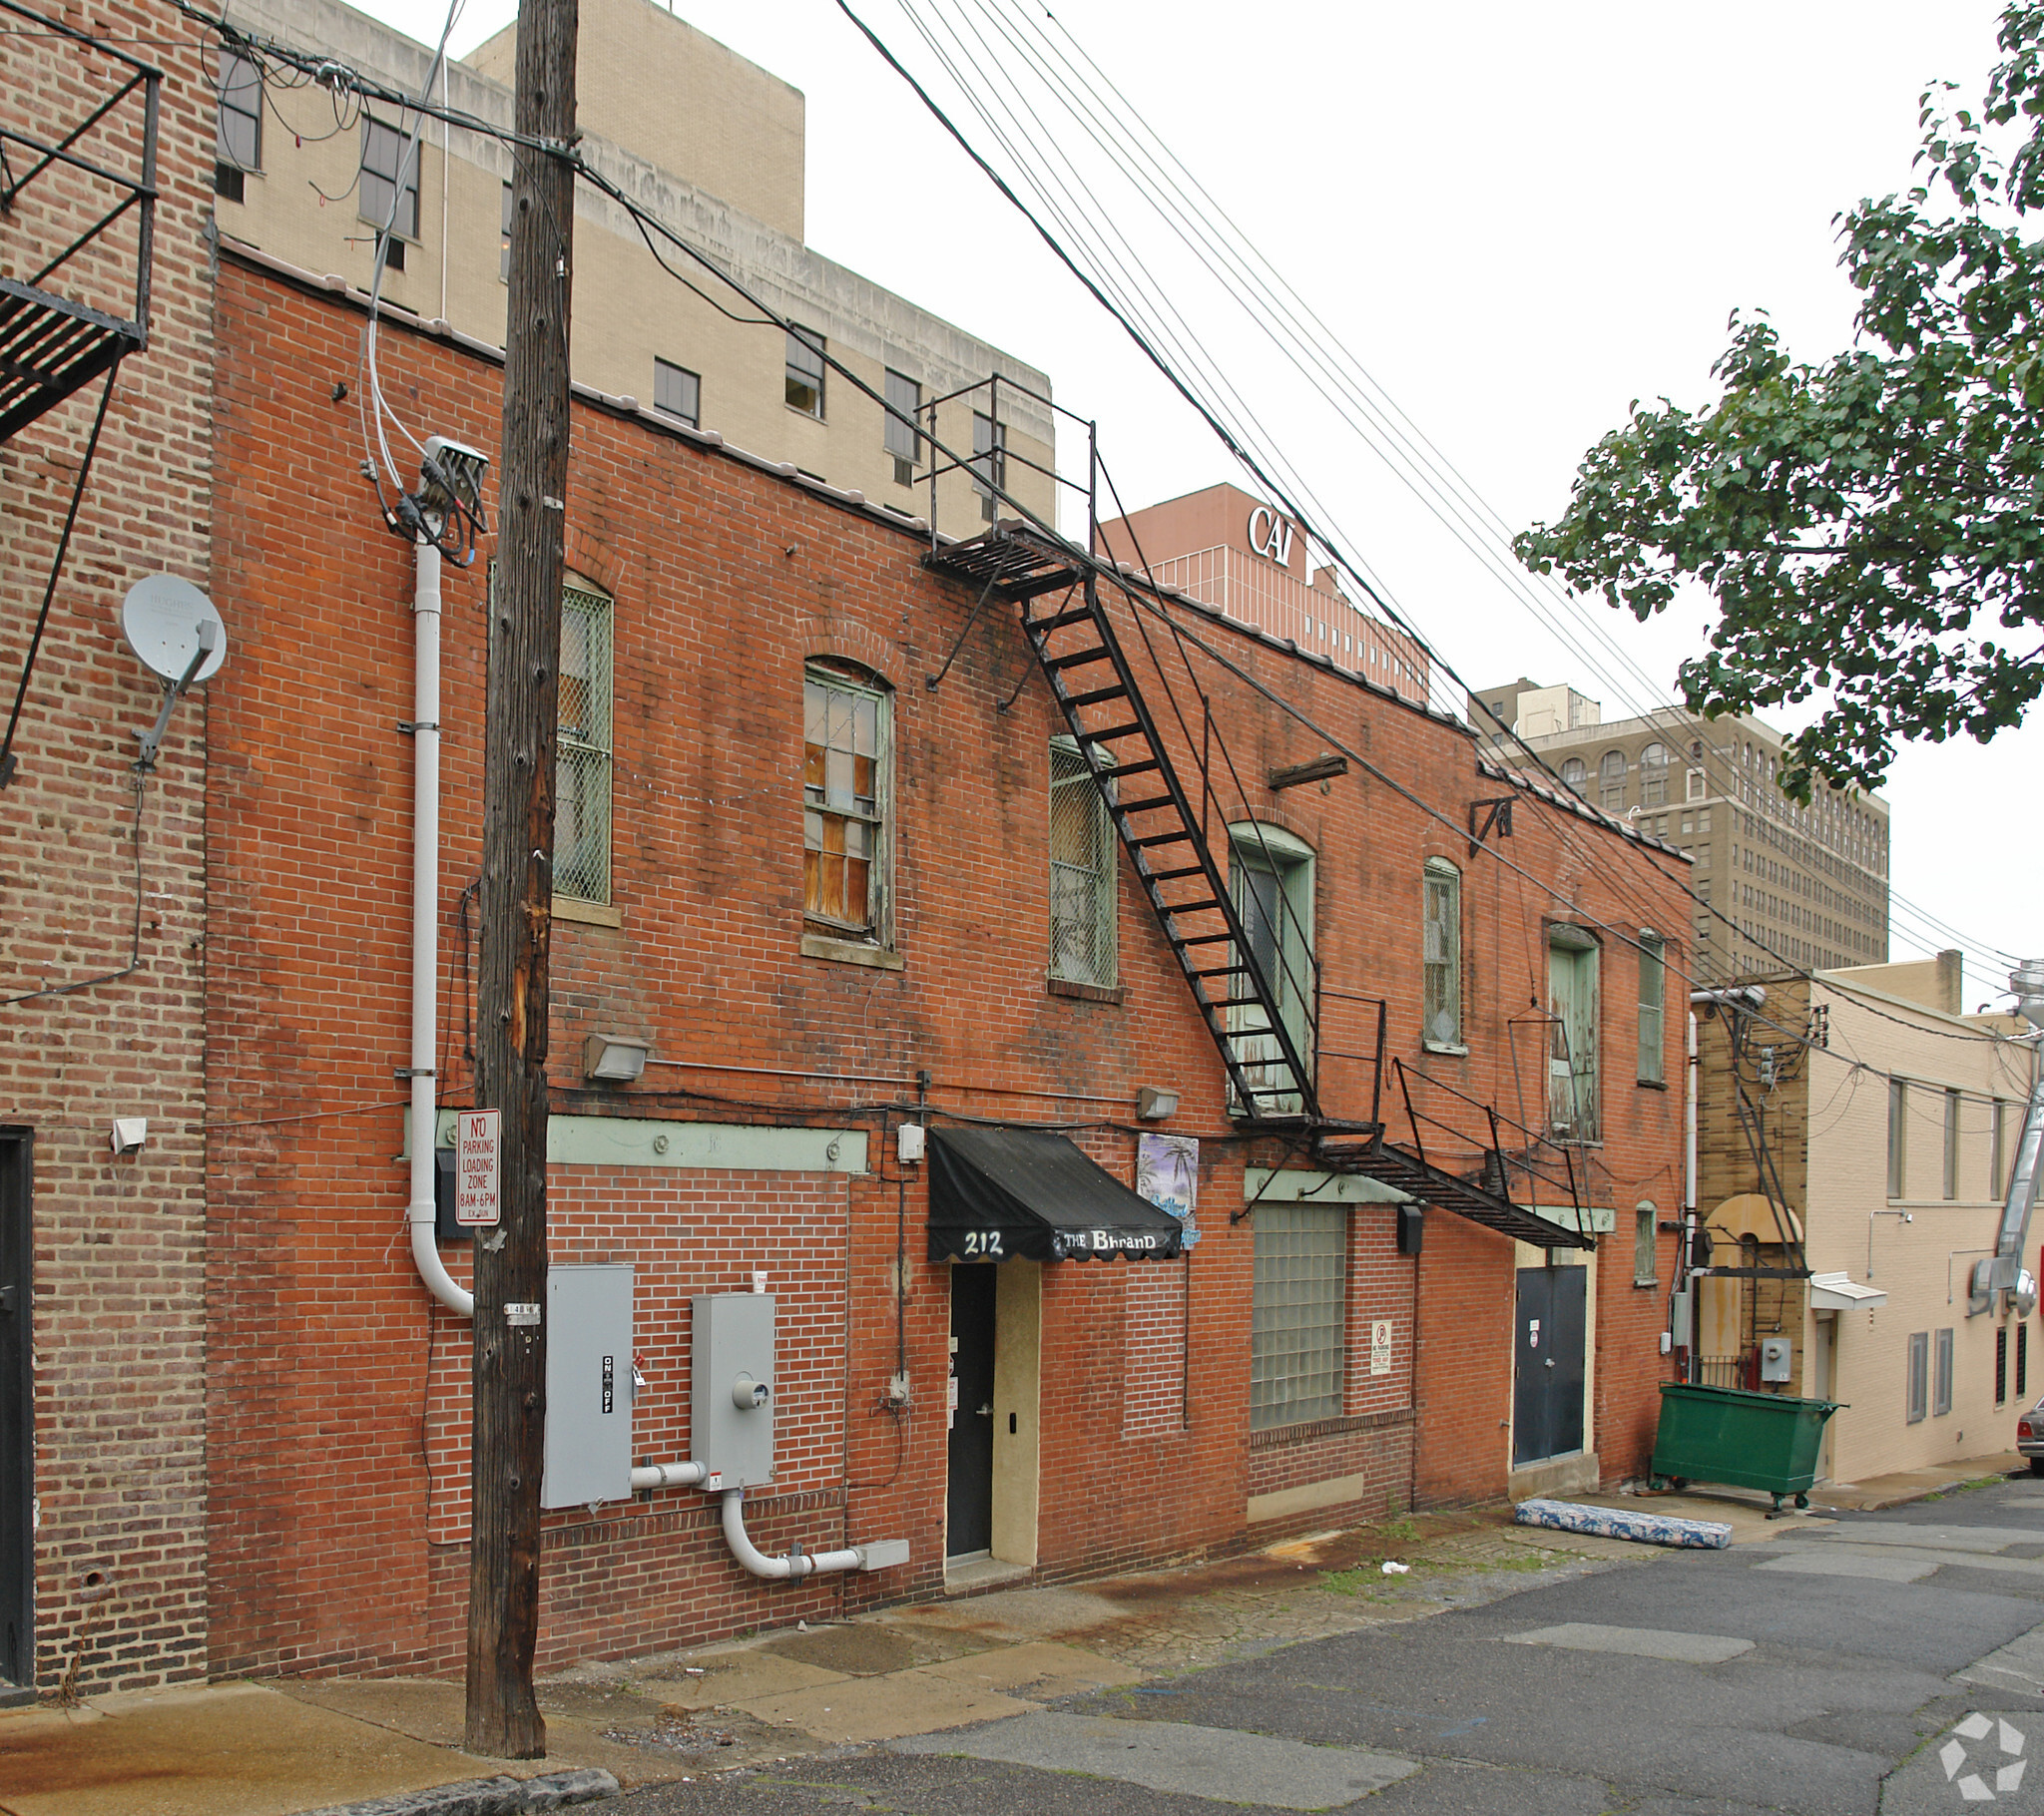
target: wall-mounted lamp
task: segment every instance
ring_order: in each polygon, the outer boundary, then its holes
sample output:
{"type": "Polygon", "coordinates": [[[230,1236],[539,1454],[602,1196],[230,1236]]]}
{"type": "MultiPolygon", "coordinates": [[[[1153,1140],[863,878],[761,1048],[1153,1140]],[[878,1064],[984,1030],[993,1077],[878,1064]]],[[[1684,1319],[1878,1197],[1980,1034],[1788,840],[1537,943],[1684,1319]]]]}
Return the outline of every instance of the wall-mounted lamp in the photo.
{"type": "Polygon", "coordinates": [[[146,1144],[148,1130],[148,1118],[115,1118],[112,1124],[110,1143],[113,1152],[118,1155],[139,1151],[146,1144]]]}
{"type": "Polygon", "coordinates": [[[624,1084],[640,1079],[647,1062],[650,1042],[612,1034],[592,1034],[586,1038],[583,1051],[583,1072],[585,1079],[594,1082],[624,1084]]]}
{"type": "Polygon", "coordinates": [[[1137,1097],[1137,1116],[1141,1121],[1163,1121],[1177,1115],[1181,1098],[1178,1093],[1145,1086],[1139,1089],[1137,1097]]]}

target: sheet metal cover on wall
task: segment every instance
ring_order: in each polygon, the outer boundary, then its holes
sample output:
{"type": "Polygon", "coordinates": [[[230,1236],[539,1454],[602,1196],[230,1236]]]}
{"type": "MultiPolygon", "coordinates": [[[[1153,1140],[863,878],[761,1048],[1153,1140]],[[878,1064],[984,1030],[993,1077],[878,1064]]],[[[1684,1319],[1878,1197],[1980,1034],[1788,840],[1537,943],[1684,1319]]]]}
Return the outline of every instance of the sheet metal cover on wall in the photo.
{"type": "Polygon", "coordinates": [[[1044,1261],[1090,1258],[1171,1259],[1183,1253],[1183,1229],[1178,1220],[1121,1183],[1064,1136],[1036,1129],[932,1129],[928,1143],[930,1189],[927,1249],[931,1260],[998,1261],[1016,1257],[1044,1261]]]}

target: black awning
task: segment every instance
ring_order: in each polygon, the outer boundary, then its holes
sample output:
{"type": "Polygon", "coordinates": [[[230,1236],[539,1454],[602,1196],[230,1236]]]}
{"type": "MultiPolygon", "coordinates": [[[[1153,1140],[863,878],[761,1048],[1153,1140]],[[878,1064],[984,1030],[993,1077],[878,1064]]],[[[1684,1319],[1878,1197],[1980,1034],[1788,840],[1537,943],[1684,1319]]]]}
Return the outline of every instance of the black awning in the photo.
{"type": "Polygon", "coordinates": [[[931,1261],[1090,1258],[1170,1259],[1183,1254],[1182,1223],[1122,1184],[1063,1135],[1036,1130],[1005,1128],[931,1129],[928,1138],[929,1172],[928,1250],[931,1261]]]}

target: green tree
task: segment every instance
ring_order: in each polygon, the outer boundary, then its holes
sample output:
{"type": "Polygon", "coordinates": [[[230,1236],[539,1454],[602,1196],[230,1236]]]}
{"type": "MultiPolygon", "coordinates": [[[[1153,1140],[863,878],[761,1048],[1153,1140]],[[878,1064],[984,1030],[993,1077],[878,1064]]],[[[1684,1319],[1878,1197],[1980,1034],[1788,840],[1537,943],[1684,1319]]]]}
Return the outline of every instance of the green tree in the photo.
{"type": "Polygon", "coordinates": [[[1998,64],[1978,113],[1952,108],[1949,83],[1923,96],[1917,187],[1839,216],[1842,266],[1861,295],[1854,347],[1815,366],[1791,361],[1765,315],[1733,316],[1731,345],[1714,369],[1723,396],[1704,412],[1632,404],[1629,421],[1585,456],[1564,517],[1524,532],[1513,545],[1522,562],[1646,619],[1666,607],[1686,581],[1708,588],[1721,613],[1704,654],[1681,665],[1681,686],[1691,708],[1711,716],[1818,698],[1821,716],[1793,741],[1783,780],[1805,800],[1814,776],[1878,786],[1902,738],[1940,741],[1962,731],[1984,743],[2019,720],[2044,687],[2044,242],[2023,231],[2044,205],[2044,3],[2012,4],[2001,14],[1998,64]]]}

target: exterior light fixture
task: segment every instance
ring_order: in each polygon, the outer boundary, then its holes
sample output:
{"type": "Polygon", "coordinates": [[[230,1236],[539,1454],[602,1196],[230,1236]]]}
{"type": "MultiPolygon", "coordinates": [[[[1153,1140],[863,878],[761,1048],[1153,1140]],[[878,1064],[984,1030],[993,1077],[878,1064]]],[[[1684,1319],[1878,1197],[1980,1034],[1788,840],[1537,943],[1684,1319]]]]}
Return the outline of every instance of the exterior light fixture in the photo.
{"type": "Polygon", "coordinates": [[[632,1083],[640,1078],[647,1062],[650,1044],[646,1041],[612,1034],[592,1034],[585,1040],[583,1052],[583,1073],[586,1080],[609,1084],[632,1083]]]}
{"type": "Polygon", "coordinates": [[[1176,1092],[1145,1086],[1139,1089],[1137,1096],[1137,1116],[1141,1121],[1163,1121],[1177,1115],[1181,1096],[1176,1092]]]}

